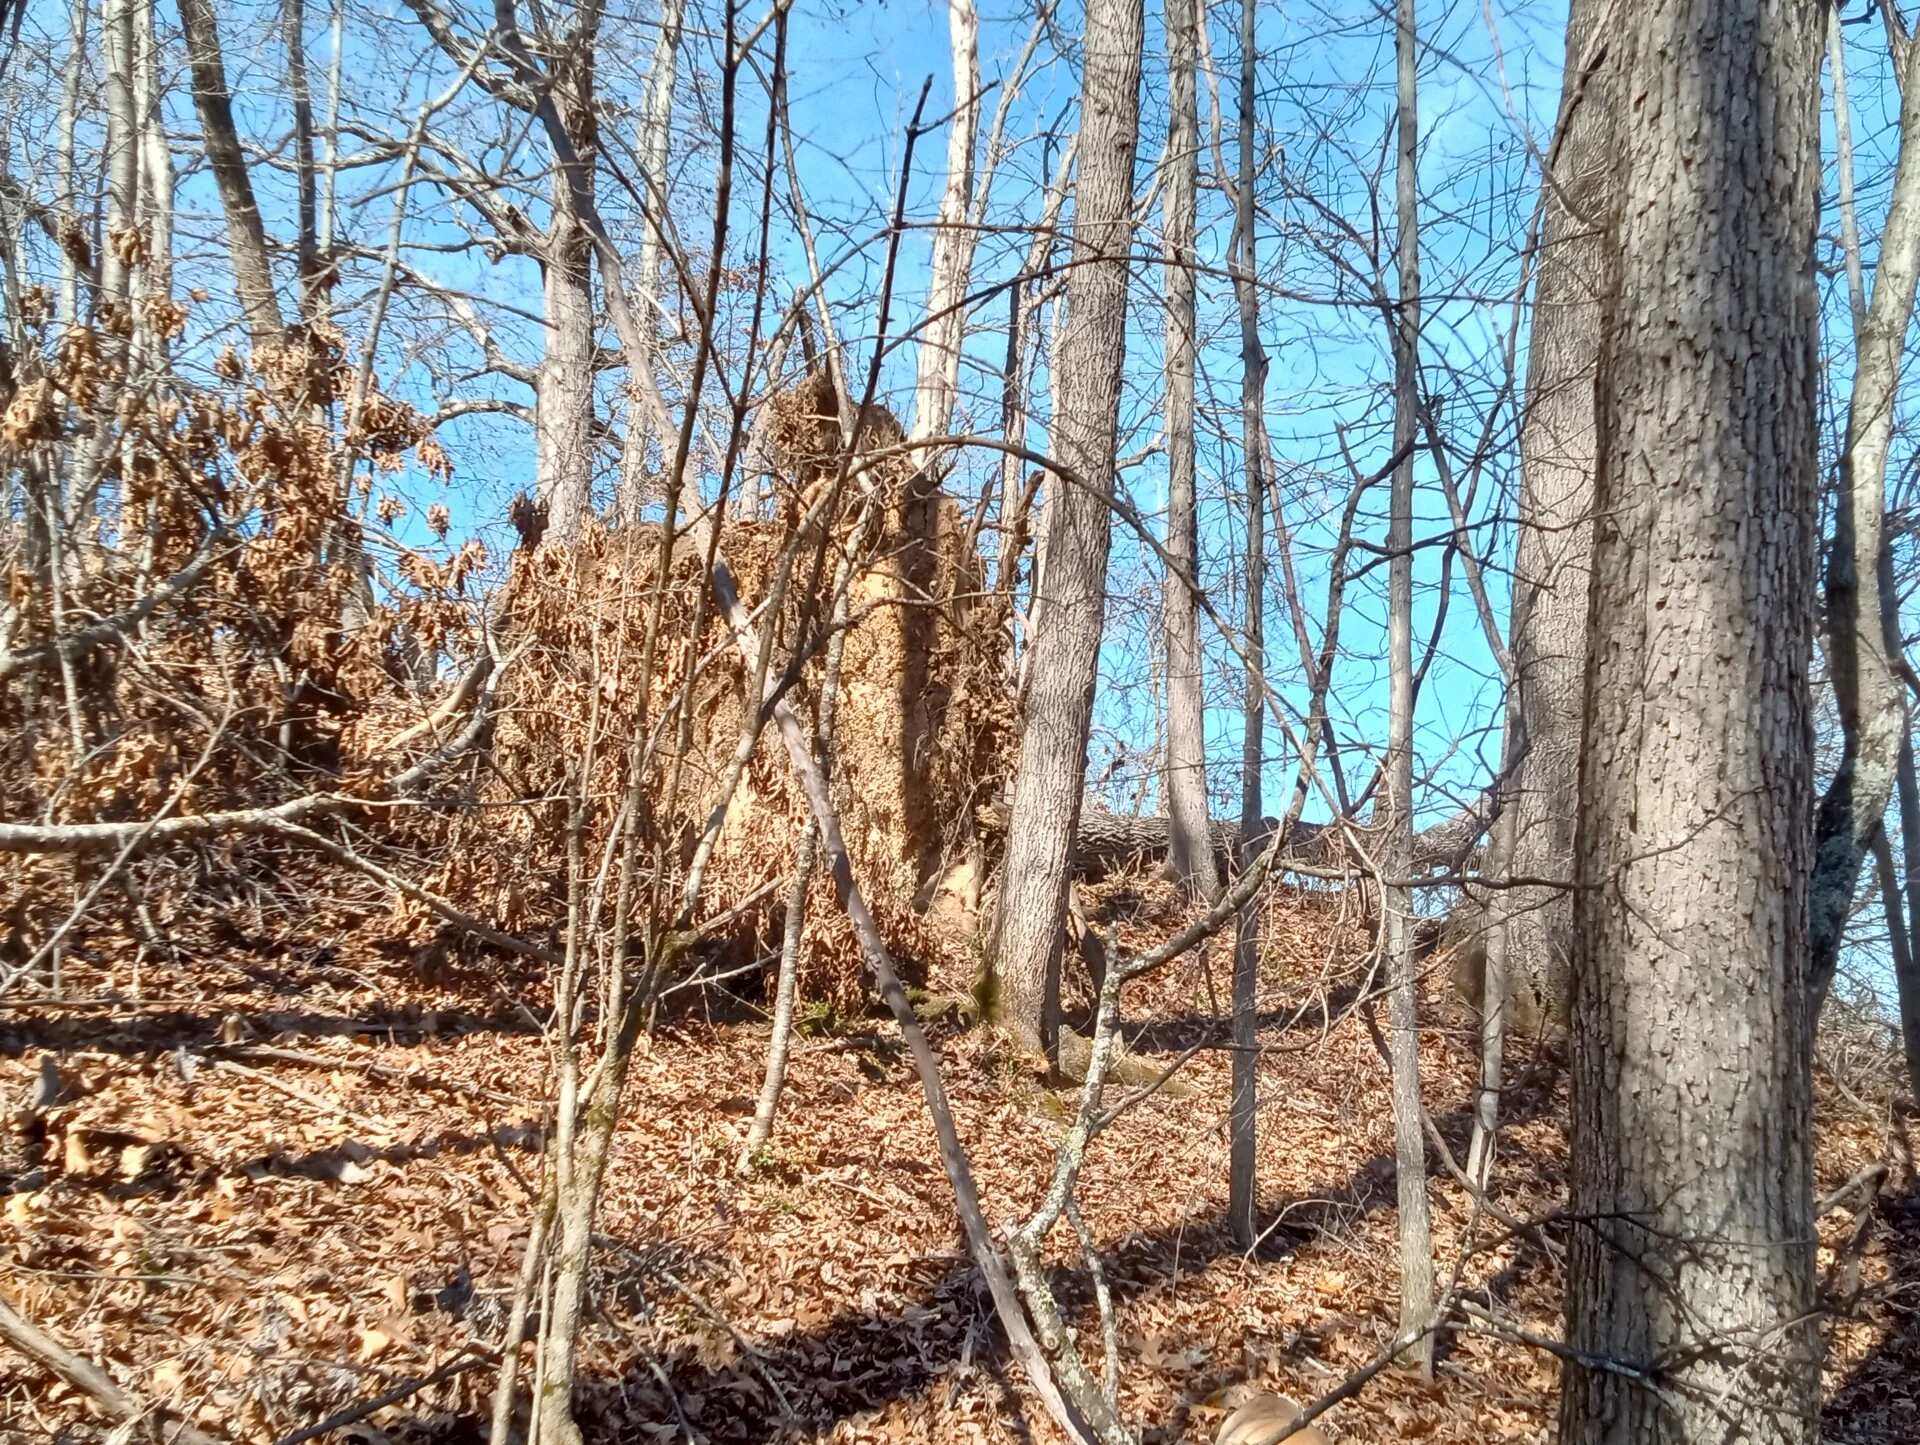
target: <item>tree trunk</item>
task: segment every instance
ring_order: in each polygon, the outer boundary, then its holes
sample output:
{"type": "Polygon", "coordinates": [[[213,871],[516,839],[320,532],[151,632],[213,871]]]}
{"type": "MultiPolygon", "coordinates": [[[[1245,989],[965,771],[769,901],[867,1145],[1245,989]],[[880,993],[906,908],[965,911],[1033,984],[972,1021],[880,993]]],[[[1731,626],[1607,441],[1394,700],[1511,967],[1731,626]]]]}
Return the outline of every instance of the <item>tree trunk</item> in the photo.
{"type": "Polygon", "coordinates": [[[1815,1020],[1833,977],[1861,866],[1894,789],[1899,747],[1908,722],[1901,685],[1893,670],[1882,628],[1878,576],[1886,501],[1886,477],[1901,369],[1920,273],[1920,47],[1909,47],[1905,69],[1898,161],[1870,299],[1858,331],[1846,440],[1840,456],[1835,531],[1826,573],[1827,655],[1842,732],[1842,757],[1818,810],[1815,836],[1816,860],[1810,891],[1810,987],[1815,1020]]]}
{"type": "Polygon", "coordinates": [[[78,231],[80,210],[75,167],[75,136],[79,107],[79,87],[88,34],[91,0],[73,0],[70,19],[69,47],[63,62],[57,153],[58,220],[64,236],[60,251],[59,318],[66,327],[79,325],[79,267],[74,248],[64,240],[68,230],[78,231]]]}
{"type": "Polygon", "coordinates": [[[995,938],[1000,1009],[1007,1026],[1027,1046],[1050,1047],[1057,1029],[1059,963],[1068,883],[1068,854],[1080,808],[1104,606],[1121,378],[1125,355],[1128,274],[1144,25],[1143,0],[1091,0],[1087,17],[1068,317],[1054,383],[1053,447],[1060,460],[1089,482],[1093,490],[1052,484],[1047,526],[1046,619],[1030,648],[1021,748],[995,938]]]}
{"type": "Polygon", "coordinates": [[[261,216],[234,121],[217,26],[210,0],[177,0],[189,58],[194,99],[208,161],[221,196],[237,293],[255,347],[277,344],[285,329],[276,297],[261,216]]]}
{"type": "MultiPolygon", "coordinates": [[[[543,247],[544,346],[536,383],[536,494],[548,511],[544,545],[572,544],[591,509],[594,468],[593,418],[596,346],[590,240],[578,215],[567,177],[557,168],[552,182],[553,216],[543,247]]],[[[591,189],[598,132],[593,107],[593,53],[596,37],[591,25],[575,34],[556,75],[556,100],[579,159],[582,184],[591,189]]]]}
{"type": "Polygon", "coordinates": [[[305,0],[283,0],[282,20],[285,30],[288,89],[292,110],[297,226],[296,257],[301,318],[311,322],[325,306],[322,288],[317,219],[318,197],[313,115],[306,57],[305,0]]]}
{"type": "Polygon", "coordinates": [[[174,178],[165,124],[162,70],[164,58],[156,34],[154,0],[136,0],[135,35],[138,57],[136,73],[141,141],[141,207],[146,253],[143,289],[146,296],[168,298],[172,291],[173,200],[174,178]]]}
{"type": "Polygon", "coordinates": [[[1672,0],[1613,9],[1607,44],[1621,102],[1607,231],[1589,664],[1578,804],[1571,1067],[1571,1234],[1561,1438],[1569,1445],[1768,1444],[1817,1440],[1819,1364],[1811,1193],[1807,889],[1812,863],[1810,653],[1815,603],[1817,318],[1813,247],[1819,200],[1819,66],[1825,9],[1791,0],[1672,0]]]}
{"type": "MultiPolygon", "coordinates": [[[[664,311],[661,295],[661,262],[664,240],[664,212],[668,189],[666,173],[671,142],[673,102],[677,79],[677,59],[687,0],[663,0],[655,46],[648,74],[638,140],[649,219],[641,238],[636,303],[651,353],[664,311]]],[[[636,398],[630,403],[622,457],[616,513],[622,523],[638,522],[646,502],[650,432],[646,407],[636,398]]]]}
{"type": "MultiPolygon", "coordinates": [[[[1259,335],[1254,155],[1256,40],[1254,0],[1241,0],[1234,278],[1240,326],[1242,373],[1241,414],[1246,505],[1243,733],[1241,834],[1244,841],[1258,834],[1263,816],[1263,761],[1266,694],[1264,635],[1265,570],[1264,385],[1268,361],[1259,335]]],[[[1238,1244],[1249,1249],[1256,1238],[1257,1008],[1260,915],[1251,902],[1237,920],[1230,1003],[1234,1044],[1230,1104],[1229,1226],[1238,1244]]],[[[1252,864],[1251,851],[1238,860],[1242,868],[1252,864]]]]}
{"type": "Polygon", "coordinates": [[[105,244],[100,258],[102,299],[123,304],[130,299],[130,266],[124,244],[137,227],[141,131],[136,112],[134,76],[135,62],[133,11],[139,0],[106,0],[103,11],[102,37],[105,66],[107,207],[105,244]]]}
{"type": "MultiPolygon", "coordinates": [[[[980,90],[978,60],[978,19],[973,0],[948,0],[955,111],[950,120],[946,179],[934,234],[926,320],[920,339],[912,436],[917,441],[947,433],[956,399],[966,319],[965,304],[977,234],[969,224],[973,198],[976,147],[980,122],[980,90]]],[[[914,460],[924,468],[932,457],[920,452],[914,460]]]]}
{"type": "MultiPolygon", "coordinates": [[[[1593,472],[1596,444],[1593,387],[1599,336],[1602,242],[1598,226],[1608,195],[1606,160],[1610,132],[1607,67],[1594,41],[1607,0],[1572,0],[1568,19],[1567,68],[1546,181],[1520,440],[1522,471],[1510,632],[1515,726],[1508,731],[1504,807],[1513,814],[1512,873],[1523,878],[1572,880],[1573,818],[1565,802],[1573,794],[1578,771],[1592,529],[1593,472]]],[[[1532,885],[1511,890],[1504,947],[1513,1012],[1564,1025],[1570,986],[1572,899],[1565,889],[1532,885]]]]}
{"type": "Polygon", "coordinates": [[[1195,243],[1200,142],[1198,130],[1196,0],[1166,0],[1165,17],[1168,51],[1168,130],[1163,212],[1167,320],[1165,347],[1165,420],[1168,457],[1167,571],[1162,592],[1167,688],[1165,791],[1170,824],[1169,873],[1205,898],[1216,896],[1221,882],[1213,864],[1206,778],[1203,669],[1197,600],[1198,519],[1195,481],[1196,249],[1195,243]]]}
{"type": "Polygon", "coordinates": [[[1391,1088],[1394,1117],[1401,1276],[1401,1337],[1415,1340],[1405,1355],[1430,1379],[1435,1355],[1431,1328],[1435,1302],[1430,1206],[1427,1192],[1417,1016],[1418,965],[1413,889],[1404,883],[1413,869],[1414,681],[1412,651],[1413,444],[1419,428],[1418,349],[1422,321],[1417,203],[1417,22],[1415,0],[1398,0],[1396,35],[1398,115],[1396,181],[1399,298],[1392,341],[1395,366],[1395,451],[1403,457],[1390,482],[1388,639],[1390,680],[1389,743],[1383,778],[1387,836],[1381,859],[1392,881],[1382,889],[1383,947],[1388,968],[1391,1088]]]}

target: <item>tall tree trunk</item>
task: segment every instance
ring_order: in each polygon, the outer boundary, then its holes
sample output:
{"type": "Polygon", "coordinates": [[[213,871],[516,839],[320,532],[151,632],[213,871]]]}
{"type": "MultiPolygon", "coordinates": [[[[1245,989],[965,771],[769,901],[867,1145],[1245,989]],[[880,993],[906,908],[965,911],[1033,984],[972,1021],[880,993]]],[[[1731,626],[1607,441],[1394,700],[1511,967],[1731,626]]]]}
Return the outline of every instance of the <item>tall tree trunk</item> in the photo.
{"type": "Polygon", "coordinates": [[[100,258],[102,299],[123,304],[131,298],[127,242],[137,227],[141,134],[135,98],[135,53],[133,12],[138,0],[105,0],[102,35],[105,64],[107,208],[105,244],[100,258]]]}
{"type": "MultiPolygon", "coordinates": [[[[651,356],[662,318],[661,275],[668,185],[666,173],[672,134],[672,113],[686,0],[663,0],[654,50],[647,79],[637,145],[642,161],[648,219],[643,231],[634,304],[638,308],[651,356]]],[[[646,501],[650,439],[647,409],[636,399],[629,403],[615,513],[623,524],[639,520],[646,501]]]]}
{"type": "MultiPolygon", "coordinates": [[[[969,223],[972,207],[981,100],[978,61],[978,17],[973,0],[948,0],[955,111],[950,119],[946,178],[933,241],[926,321],[920,336],[911,438],[921,440],[947,432],[957,396],[959,370],[967,320],[964,302],[969,284],[977,235],[969,223]]],[[[931,460],[929,454],[917,453],[916,464],[925,467],[931,460]]]]}
{"type": "MultiPolygon", "coordinates": [[[[536,380],[536,494],[548,511],[544,545],[570,546],[591,510],[594,467],[593,417],[596,349],[591,241],[578,213],[568,180],[557,164],[552,182],[553,215],[542,250],[544,345],[536,380]]],[[[596,27],[592,15],[573,35],[556,69],[556,98],[564,124],[579,157],[582,183],[592,188],[597,140],[593,87],[596,27]]]]}
{"type": "Polygon", "coordinates": [[[1167,567],[1162,602],[1167,682],[1167,728],[1165,790],[1170,823],[1168,869],[1205,899],[1216,895],[1221,885],[1212,854],[1206,774],[1203,667],[1197,600],[1198,514],[1195,479],[1196,237],[1199,162],[1197,0],[1166,0],[1165,17],[1168,52],[1168,130],[1163,197],[1166,321],[1165,360],[1165,419],[1168,460],[1167,567]]]}
{"type": "Polygon", "coordinates": [[[135,37],[137,52],[136,85],[141,152],[141,211],[145,240],[145,273],[142,287],[147,296],[170,297],[172,289],[173,203],[174,177],[165,123],[162,69],[163,54],[156,35],[154,0],[136,0],[135,37]]]}
{"type": "Polygon", "coordinates": [[[1908,722],[1902,688],[1891,663],[1881,622],[1878,575],[1886,501],[1886,477],[1901,369],[1920,273],[1920,47],[1909,47],[1905,60],[1898,161],[1872,289],[1857,340],[1846,440],[1840,455],[1835,527],[1825,581],[1828,662],[1842,731],[1842,756],[1816,816],[1815,865],[1809,900],[1810,988],[1815,1019],[1832,981],[1861,866],[1894,789],[1900,743],[1908,722]]]}
{"type": "MultiPolygon", "coordinates": [[[[1512,814],[1511,872],[1522,878],[1572,880],[1573,817],[1566,805],[1577,781],[1592,533],[1593,468],[1597,445],[1593,393],[1604,263],[1599,225],[1608,193],[1609,61],[1597,45],[1597,28],[1609,0],[1571,0],[1568,24],[1566,69],[1555,136],[1543,181],[1543,214],[1520,439],[1522,472],[1510,630],[1514,726],[1508,730],[1503,808],[1512,814]]],[[[1508,1020],[1527,1028],[1566,1020],[1570,981],[1572,898],[1566,889],[1531,883],[1508,894],[1505,948],[1508,1020]]]]}
{"type": "MultiPolygon", "coordinates": [[[[1240,323],[1242,374],[1241,414],[1246,503],[1243,732],[1241,832],[1244,868],[1254,861],[1263,815],[1264,718],[1266,702],[1264,631],[1265,571],[1264,386],[1268,361],[1260,338],[1257,276],[1254,137],[1257,56],[1254,0],[1241,0],[1234,282],[1240,323]]],[[[1230,1111],[1229,1225],[1237,1242],[1249,1248],[1256,1237],[1257,1011],[1260,917],[1257,903],[1250,903],[1237,920],[1231,995],[1233,1054],[1230,1111]]]]}
{"type": "Polygon", "coordinates": [[[1045,567],[1046,617],[1030,648],[1021,747],[996,927],[995,965],[1002,1018],[1024,1045],[1051,1049],[1057,1031],[1059,962],[1067,899],[1069,850],[1080,808],[1104,606],[1125,330],[1144,25],[1143,0],[1090,0],[1087,17],[1068,315],[1054,382],[1053,450],[1091,489],[1050,483],[1045,567]]]}
{"type": "Polygon", "coordinates": [[[1815,602],[1817,318],[1813,247],[1819,200],[1819,67],[1825,10],[1793,0],[1667,0],[1612,9],[1607,42],[1622,104],[1614,150],[1598,397],[1600,421],[1587,690],[1578,807],[1571,1088],[1571,1231],[1562,1430],[1566,1445],[1770,1445],[1817,1440],[1819,1361],[1811,1195],[1810,1038],[1806,904],[1812,861],[1810,656],[1815,602]]]}
{"type": "Polygon", "coordinates": [[[323,307],[317,221],[318,197],[313,118],[306,57],[305,0],[283,0],[282,20],[285,31],[288,89],[292,109],[297,225],[296,253],[301,318],[311,321],[323,307]]]}
{"type": "Polygon", "coordinates": [[[60,258],[59,317],[65,326],[79,324],[79,268],[75,248],[68,239],[69,233],[78,235],[80,210],[75,163],[75,134],[79,110],[79,87],[88,34],[91,0],[72,0],[68,51],[63,62],[57,157],[58,216],[63,235],[60,258]]]}
{"type": "Polygon", "coordinates": [[[277,344],[285,329],[276,296],[261,216],[234,121],[217,26],[210,0],[177,0],[189,58],[194,100],[209,166],[213,172],[222,203],[236,288],[249,331],[257,348],[277,344]]]}
{"type": "Polygon", "coordinates": [[[1396,35],[1397,73],[1397,251],[1399,299],[1394,324],[1395,397],[1394,442],[1402,459],[1392,476],[1389,533],[1389,621],[1390,715],[1383,812],[1388,826],[1381,860],[1389,876],[1383,891],[1383,942],[1389,979],[1389,1044],[1394,1121],[1401,1274],[1401,1334],[1419,1338],[1407,1353],[1431,1377],[1434,1352],[1431,1324],[1435,1305],[1430,1206],[1427,1192],[1417,1016],[1418,967],[1411,876],[1413,859],[1413,769],[1414,685],[1412,645],[1413,444],[1419,431],[1418,350],[1422,321],[1417,202],[1417,21],[1415,0],[1398,0],[1396,35]]]}

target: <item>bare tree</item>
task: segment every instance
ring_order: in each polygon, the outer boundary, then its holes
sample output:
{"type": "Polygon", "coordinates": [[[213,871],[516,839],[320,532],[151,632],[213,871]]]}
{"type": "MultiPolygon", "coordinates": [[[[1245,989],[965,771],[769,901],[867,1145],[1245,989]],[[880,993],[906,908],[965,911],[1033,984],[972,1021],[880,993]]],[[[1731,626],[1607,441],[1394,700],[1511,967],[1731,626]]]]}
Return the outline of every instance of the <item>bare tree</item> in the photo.
{"type": "MultiPolygon", "coordinates": [[[[634,301],[644,318],[648,337],[658,336],[664,308],[661,290],[662,257],[665,250],[667,208],[670,194],[667,171],[672,135],[672,117],[687,0],[664,0],[659,18],[659,28],[647,78],[638,136],[646,211],[634,301]]],[[[645,403],[636,396],[629,403],[616,510],[621,521],[637,521],[645,502],[650,427],[645,403]]]]}
{"type": "MultiPolygon", "coordinates": [[[[1888,460],[1894,435],[1895,407],[1920,273],[1920,60],[1920,47],[1908,46],[1904,59],[1898,159],[1870,297],[1858,326],[1845,440],[1841,449],[1835,524],[1825,577],[1827,654],[1842,733],[1842,756],[1816,816],[1816,862],[1809,894],[1812,1004],[1816,1018],[1833,977],[1859,874],[1895,787],[1900,744],[1908,729],[1908,711],[1883,627],[1878,573],[1884,545],[1888,460]]],[[[1857,229],[1848,248],[1850,281],[1858,259],[1857,229]]],[[[1844,94],[1843,71],[1836,69],[1836,106],[1844,94]]]]}
{"type": "Polygon", "coordinates": [[[1820,1391],[1810,1153],[1810,1001],[1805,904],[1810,873],[1811,723],[1808,678],[1815,594],[1817,340],[1813,248],[1819,199],[1819,68],[1825,13],[1789,0],[1675,0],[1610,10],[1604,41],[1634,115],[1617,127],[1608,218],[1589,672],[1579,796],[1572,1050],[1571,1218],[1562,1434],[1568,1445],[1815,1441],[1820,1391]]]}
{"type": "MultiPolygon", "coordinates": [[[[1540,239],[1520,437],[1521,483],[1510,628],[1513,701],[1503,766],[1503,811],[1512,814],[1511,873],[1529,880],[1572,878],[1573,817],[1565,802],[1575,788],[1580,750],[1580,701],[1586,662],[1587,583],[1592,545],[1593,470],[1596,447],[1593,381],[1598,350],[1603,252],[1599,224],[1608,196],[1608,70],[1618,62],[1599,41],[1606,0],[1571,0],[1562,98],[1542,182],[1540,239]]],[[[1503,940],[1507,1023],[1529,1028],[1567,1017],[1572,904],[1568,891],[1531,882],[1508,892],[1503,940]]]]}
{"type": "Polygon", "coordinates": [[[242,311],[256,347],[278,343],[285,325],[275,291],[263,222],[234,120],[217,23],[210,0],[179,0],[179,11],[190,64],[193,94],[208,162],[215,176],[225,216],[229,254],[242,311]]]}
{"type": "MultiPolygon", "coordinates": [[[[950,118],[946,176],[934,234],[925,326],[921,336],[911,437],[917,441],[947,433],[955,402],[967,317],[966,299],[978,231],[971,225],[981,99],[978,57],[979,19],[972,0],[948,0],[954,110],[950,118]]],[[[924,467],[932,460],[924,453],[915,459],[924,467]]]]}
{"type": "Polygon", "coordinates": [[[1198,118],[1198,16],[1195,0],[1166,0],[1165,16],[1168,56],[1168,123],[1162,202],[1165,266],[1165,417],[1168,481],[1166,536],[1167,566],[1162,598],[1167,703],[1165,791],[1169,824],[1168,871],[1203,897],[1212,898],[1221,886],[1212,851],[1206,766],[1203,670],[1197,599],[1198,511],[1195,481],[1196,235],[1200,145],[1198,118]]]}
{"type": "Polygon", "coordinates": [[[1391,699],[1382,806],[1387,831],[1380,857],[1387,874],[1382,886],[1382,945],[1388,974],[1391,1063],[1401,1267],[1401,1337],[1415,1340],[1408,1353],[1429,1377],[1433,1367],[1434,1270],[1422,1116],[1417,1003],[1418,974],[1413,891],[1413,821],[1414,677],[1412,647],[1413,446],[1420,426],[1419,369],[1421,310],[1418,204],[1417,20],[1415,0],[1398,0],[1396,34],[1397,81],[1396,172],[1398,295],[1392,340],[1395,371],[1395,452],[1401,459],[1393,472],[1390,503],[1388,644],[1391,699]]]}
{"type": "MultiPolygon", "coordinates": [[[[1245,471],[1244,587],[1241,830],[1243,867],[1250,865],[1263,820],[1264,725],[1268,686],[1265,671],[1265,384],[1268,360],[1260,336],[1255,184],[1256,10],[1253,0],[1243,0],[1240,13],[1240,58],[1235,195],[1235,288],[1240,329],[1242,454],[1245,471]]],[[[1230,1226],[1242,1247],[1250,1247],[1256,1236],[1257,1021],[1260,947],[1258,911],[1249,907],[1237,921],[1231,996],[1234,1047],[1231,1102],[1229,1206],[1230,1226]]]]}
{"type": "Polygon", "coordinates": [[[993,944],[999,1005],[1004,1022],[1026,1046],[1051,1050],[1058,1027],[1058,980],[1067,901],[1069,852],[1080,810],[1104,606],[1126,317],[1144,25],[1143,0],[1092,0],[1087,15],[1067,319],[1054,381],[1053,452],[1089,485],[1050,488],[1045,567],[1046,618],[1030,648],[1030,677],[1022,714],[1023,731],[993,944]]]}

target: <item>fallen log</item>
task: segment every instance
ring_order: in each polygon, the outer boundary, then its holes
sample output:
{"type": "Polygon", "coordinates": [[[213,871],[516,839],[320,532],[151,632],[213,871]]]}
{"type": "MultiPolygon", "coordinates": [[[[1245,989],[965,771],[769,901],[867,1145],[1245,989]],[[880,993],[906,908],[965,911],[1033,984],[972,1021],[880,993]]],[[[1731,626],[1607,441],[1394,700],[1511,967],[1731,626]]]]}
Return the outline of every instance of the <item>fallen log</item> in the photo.
{"type": "MultiPolygon", "coordinates": [[[[1081,876],[1101,876],[1121,868],[1164,859],[1169,849],[1170,819],[1163,815],[1125,815],[1089,808],[1081,813],[1070,859],[1081,876]]],[[[1457,874],[1471,857],[1486,824],[1476,810],[1468,808],[1415,835],[1414,872],[1457,874]]],[[[1298,823],[1280,864],[1323,870],[1364,869],[1366,863],[1349,844],[1348,830],[1337,823],[1298,823]]],[[[1213,847],[1223,873],[1242,856],[1242,829],[1237,821],[1215,819],[1209,824],[1213,847]]],[[[1010,823],[1006,806],[996,803],[980,808],[976,818],[984,834],[1003,837],[1010,823]]],[[[1376,826],[1370,823],[1352,826],[1366,854],[1375,855],[1376,826]]],[[[1257,846],[1278,823],[1270,817],[1252,841],[1257,846]]]]}

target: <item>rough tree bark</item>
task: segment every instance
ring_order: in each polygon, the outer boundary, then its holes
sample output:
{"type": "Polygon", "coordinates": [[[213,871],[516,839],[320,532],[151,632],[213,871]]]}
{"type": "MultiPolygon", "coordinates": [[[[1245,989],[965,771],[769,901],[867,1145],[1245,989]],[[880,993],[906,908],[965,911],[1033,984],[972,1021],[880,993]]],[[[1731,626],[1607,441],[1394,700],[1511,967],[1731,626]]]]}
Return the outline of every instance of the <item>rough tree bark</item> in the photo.
{"type": "Polygon", "coordinates": [[[1165,19],[1168,53],[1168,130],[1163,199],[1166,322],[1165,359],[1165,419],[1168,466],[1167,567],[1162,602],[1167,690],[1165,789],[1170,826],[1169,873],[1204,897],[1212,898],[1221,886],[1211,847],[1206,772],[1203,675],[1198,609],[1192,588],[1197,584],[1198,522],[1195,480],[1196,228],[1200,141],[1198,124],[1196,0],[1166,0],[1165,19]]]}
{"type": "Polygon", "coordinates": [[[1825,8],[1792,0],[1666,0],[1611,9],[1606,42],[1619,87],[1598,382],[1599,436],[1588,672],[1577,828],[1571,1072],[1571,1237],[1561,1438],[1569,1445],[1766,1445],[1817,1440],[1819,1365],[1811,1192],[1807,887],[1812,864],[1810,655],[1815,604],[1817,319],[1813,247],[1819,199],[1819,65],[1825,8]]]}
{"type": "MultiPolygon", "coordinates": [[[[535,420],[537,495],[548,511],[543,545],[570,545],[590,512],[594,464],[593,422],[596,343],[592,278],[592,245],[579,215],[568,179],[556,171],[552,181],[553,217],[541,248],[544,315],[544,346],[537,376],[535,420]]],[[[598,138],[594,94],[594,67],[599,7],[581,6],[579,23],[553,65],[556,105],[580,161],[580,184],[592,188],[598,138]]]]}
{"type": "MultiPolygon", "coordinates": [[[[1510,630],[1514,724],[1508,732],[1503,809],[1512,813],[1511,872],[1532,879],[1572,879],[1573,817],[1566,804],[1576,785],[1585,663],[1588,577],[1591,563],[1593,475],[1596,441],[1593,389],[1603,264],[1599,222],[1607,199],[1608,62],[1594,42],[1608,0],[1572,0],[1568,19],[1567,64],[1555,135],[1548,158],[1520,440],[1522,472],[1510,630]]],[[[1573,900],[1566,890],[1532,885],[1513,889],[1506,900],[1505,956],[1509,1019],[1566,1021],[1573,900]]]]}
{"type": "Polygon", "coordinates": [[[1050,1048],[1057,1030],[1059,961],[1067,898],[1069,850],[1080,808],[1104,603],[1111,520],[1107,497],[1114,477],[1121,374],[1124,365],[1128,275],[1144,24],[1143,0],[1093,0],[1088,6],[1067,321],[1054,382],[1053,445],[1060,462],[1092,483],[1093,490],[1054,486],[1047,511],[1046,618],[1031,646],[1020,755],[996,929],[994,956],[1000,1015],[1017,1038],[1030,1047],[1050,1048]]]}
{"type": "Polygon", "coordinates": [[[1878,573],[1883,544],[1887,470],[1894,429],[1894,408],[1920,271],[1920,47],[1909,47],[1905,60],[1898,160],[1870,298],[1859,324],[1845,444],[1840,455],[1835,531],[1826,571],[1827,658],[1842,730],[1842,756],[1816,816],[1816,859],[1809,900],[1812,1005],[1816,1019],[1834,974],[1861,867],[1894,790],[1900,744],[1908,726],[1905,699],[1882,630],[1878,573]]]}
{"type": "Polygon", "coordinates": [[[217,26],[210,0],[177,0],[189,59],[194,100],[209,166],[213,172],[222,203],[236,288],[249,331],[257,348],[276,344],[284,333],[284,321],[277,301],[261,216],[234,121],[217,26]]]}
{"type": "Polygon", "coordinates": [[[1415,0],[1398,0],[1396,32],[1397,82],[1397,145],[1396,168],[1398,303],[1393,321],[1395,376],[1394,449],[1402,458],[1390,482],[1388,639],[1390,683],[1389,744],[1384,768],[1382,810],[1388,829],[1381,859],[1390,880],[1382,886],[1382,944],[1388,972],[1389,1045],[1394,1126],[1401,1275],[1400,1334],[1413,1341],[1405,1356],[1432,1377],[1435,1292],[1430,1206],[1427,1190],[1417,1016],[1418,963],[1413,889],[1407,885],[1413,859],[1414,683],[1412,648],[1413,445],[1420,423],[1418,360],[1421,314],[1417,180],[1418,119],[1417,102],[1418,31],[1415,0]]]}

